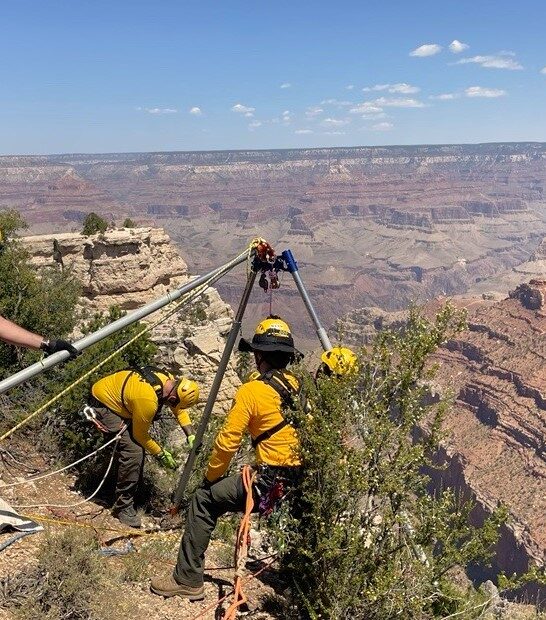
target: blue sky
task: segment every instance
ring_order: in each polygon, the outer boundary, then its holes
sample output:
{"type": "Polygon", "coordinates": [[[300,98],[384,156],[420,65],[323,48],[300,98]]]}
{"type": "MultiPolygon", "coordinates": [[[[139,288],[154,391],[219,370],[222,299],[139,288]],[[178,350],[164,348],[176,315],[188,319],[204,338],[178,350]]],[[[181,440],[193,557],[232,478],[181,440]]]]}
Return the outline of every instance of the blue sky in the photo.
{"type": "Polygon", "coordinates": [[[0,154],[269,148],[508,141],[546,141],[546,4],[543,0],[375,1],[209,1],[71,0],[2,0],[0,27],[0,154]]]}

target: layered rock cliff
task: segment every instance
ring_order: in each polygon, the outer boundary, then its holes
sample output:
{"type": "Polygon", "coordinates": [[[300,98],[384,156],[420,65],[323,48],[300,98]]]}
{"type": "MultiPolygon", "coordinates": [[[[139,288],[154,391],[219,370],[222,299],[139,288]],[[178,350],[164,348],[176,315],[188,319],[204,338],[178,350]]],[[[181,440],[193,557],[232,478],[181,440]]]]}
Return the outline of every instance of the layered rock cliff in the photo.
{"type": "MultiPolygon", "coordinates": [[[[118,229],[86,237],[77,233],[68,233],[25,237],[22,241],[31,255],[31,263],[38,269],[48,266],[61,268],[70,269],[83,287],[82,306],[92,312],[105,310],[114,304],[125,310],[130,311],[160,297],[190,280],[187,266],[168,236],[162,229],[146,227],[118,229]],[[53,252],[53,239],[57,240],[57,252],[53,252]]],[[[211,287],[202,297],[181,309],[174,315],[153,329],[151,336],[159,347],[160,353],[156,362],[198,380],[205,399],[214,376],[232,320],[232,309],[223,302],[216,290],[211,287]]],[[[217,402],[217,411],[226,410],[232,397],[234,389],[240,383],[232,362],[227,369],[217,402]]],[[[162,315],[160,309],[143,321],[154,322],[162,315]]]]}
{"type": "MultiPolygon", "coordinates": [[[[433,474],[437,486],[448,485],[477,500],[478,506],[473,516],[477,522],[501,503],[508,507],[511,516],[508,527],[504,528],[495,559],[495,571],[524,572],[531,564],[546,565],[546,280],[534,279],[515,288],[508,297],[501,300],[486,300],[479,298],[456,299],[456,303],[468,309],[468,329],[442,347],[434,357],[439,369],[434,389],[455,399],[445,421],[446,438],[440,450],[439,461],[443,468],[433,474]]],[[[385,326],[396,328],[404,317],[390,316],[362,310],[351,313],[346,334],[356,344],[365,343],[374,331],[385,326]]],[[[482,580],[488,576],[482,566],[480,576],[482,580]]]]}
{"type": "MultiPolygon", "coordinates": [[[[423,301],[439,295],[473,292],[482,282],[527,261],[546,232],[546,204],[544,194],[546,182],[546,145],[537,143],[490,144],[184,153],[151,153],[0,158],[0,205],[18,208],[37,231],[81,229],[81,221],[90,210],[120,222],[125,217],[162,224],[180,247],[195,272],[205,272],[241,250],[255,235],[266,237],[279,250],[292,248],[323,321],[330,325],[339,315],[339,306],[348,309],[372,305],[390,310],[405,308],[410,300],[423,301]]],[[[293,320],[298,332],[314,333],[305,311],[289,286],[280,293],[287,318],[293,320]]],[[[229,276],[218,285],[224,299],[235,305],[239,294],[239,281],[229,276]]]]}

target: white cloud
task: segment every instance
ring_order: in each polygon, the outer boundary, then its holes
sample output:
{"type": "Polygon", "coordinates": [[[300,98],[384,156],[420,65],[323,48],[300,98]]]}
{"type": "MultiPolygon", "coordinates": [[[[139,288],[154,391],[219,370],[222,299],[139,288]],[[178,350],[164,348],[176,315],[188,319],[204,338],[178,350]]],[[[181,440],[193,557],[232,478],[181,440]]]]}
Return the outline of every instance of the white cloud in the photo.
{"type": "Polygon", "coordinates": [[[150,114],[158,115],[161,114],[167,114],[178,113],[178,109],[172,108],[161,108],[157,107],[155,108],[143,108],[143,110],[150,114]]]}
{"type": "Polygon", "coordinates": [[[299,135],[304,134],[311,134],[314,132],[310,129],[299,129],[294,131],[294,133],[299,135]]]}
{"type": "Polygon", "coordinates": [[[243,105],[239,103],[236,103],[231,109],[231,111],[242,114],[247,115],[252,115],[252,114],[255,110],[255,108],[243,105]]]}
{"type": "Polygon", "coordinates": [[[505,52],[497,55],[479,55],[461,59],[454,64],[478,64],[484,68],[488,68],[512,70],[522,70],[523,66],[518,61],[513,58],[513,54],[505,52]]]}
{"type": "Polygon", "coordinates": [[[409,55],[415,57],[426,57],[435,55],[439,53],[442,49],[441,45],[435,44],[424,44],[411,51],[409,55]]]}
{"type": "Polygon", "coordinates": [[[282,122],[286,124],[289,124],[291,121],[293,117],[293,115],[289,110],[285,110],[282,114],[282,122]]]}
{"type": "Polygon", "coordinates": [[[305,116],[308,118],[315,118],[324,112],[323,108],[317,107],[309,107],[305,112],[305,116]]]}
{"type": "Polygon", "coordinates": [[[343,119],[327,118],[320,122],[323,126],[332,127],[341,127],[347,125],[350,121],[347,119],[343,119]]]}
{"type": "Polygon", "coordinates": [[[287,89],[291,87],[292,86],[291,83],[285,82],[280,85],[281,90],[282,89],[287,89]]]}
{"type": "Polygon", "coordinates": [[[395,127],[392,123],[388,122],[379,122],[381,123],[374,124],[371,128],[372,130],[377,131],[387,131],[391,130],[395,127]]]}
{"type": "Polygon", "coordinates": [[[347,133],[344,131],[335,130],[333,131],[327,131],[323,132],[323,135],[344,135],[347,133]]]}
{"type": "Polygon", "coordinates": [[[458,98],[460,95],[457,93],[443,93],[441,94],[435,95],[431,95],[430,94],[429,99],[436,100],[452,100],[458,98]]]}
{"type": "Polygon", "coordinates": [[[544,67],[540,70],[541,75],[542,74],[546,74],[546,66],[544,67]]]}
{"type": "Polygon", "coordinates": [[[495,98],[505,96],[507,91],[500,89],[485,88],[480,86],[472,86],[465,89],[465,93],[467,97],[472,97],[495,98]]]}
{"type": "Polygon", "coordinates": [[[354,105],[354,103],[350,101],[343,100],[339,100],[334,98],[330,98],[330,99],[321,100],[320,105],[330,105],[338,107],[346,107],[354,105]]]}
{"type": "Polygon", "coordinates": [[[450,43],[449,48],[451,52],[456,54],[460,53],[469,48],[469,45],[461,42],[456,39],[450,43]]]}
{"type": "Polygon", "coordinates": [[[201,109],[199,107],[195,106],[189,110],[189,113],[196,116],[200,116],[203,114],[201,109]]]}
{"type": "Polygon", "coordinates": [[[249,112],[251,111],[244,113],[244,116],[248,118],[250,118],[254,116],[253,112],[249,112]]]}
{"type": "Polygon", "coordinates": [[[387,118],[389,116],[384,112],[381,112],[377,113],[366,113],[361,115],[361,118],[365,120],[378,120],[383,118],[387,118]]]}
{"type": "Polygon", "coordinates": [[[368,101],[358,104],[354,107],[349,110],[349,113],[354,114],[379,114],[383,112],[383,108],[373,102],[368,101]]]}
{"type": "Polygon", "coordinates": [[[253,130],[261,126],[262,126],[262,122],[257,120],[253,120],[255,121],[250,122],[248,126],[249,130],[253,130]]]}
{"type": "Polygon", "coordinates": [[[378,84],[371,87],[366,87],[362,89],[364,92],[377,91],[386,91],[393,94],[397,93],[400,94],[411,94],[419,92],[421,88],[405,83],[397,83],[395,84],[378,84]]]}
{"type": "Polygon", "coordinates": [[[355,86],[352,84],[350,84],[346,86],[346,90],[353,90],[355,86]]]}
{"type": "Polygon", "coordinates": [[[426,104],[418,100],[411,98],[391,98],[381,97],[373,101],[379,106],[382,107],[390,107],[413,108],[419,108],[426,107],[426,104]]]}

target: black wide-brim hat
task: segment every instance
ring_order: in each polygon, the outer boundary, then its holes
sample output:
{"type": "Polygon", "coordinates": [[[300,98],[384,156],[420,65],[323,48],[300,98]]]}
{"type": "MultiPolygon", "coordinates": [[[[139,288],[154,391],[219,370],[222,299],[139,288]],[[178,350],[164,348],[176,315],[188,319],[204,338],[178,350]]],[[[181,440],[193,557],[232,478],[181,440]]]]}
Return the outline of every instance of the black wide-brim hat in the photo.
{"type": "Polygon", "coordinates": [[[296,349],[292,338],[284,338],[267,336],[255,334],[251,341],[244,338],[239,339],[238,350],[244,352],[260,351],[271,352],[277,351],[282,352],[291,353],[298,357],[303,355],[296,349]]]}

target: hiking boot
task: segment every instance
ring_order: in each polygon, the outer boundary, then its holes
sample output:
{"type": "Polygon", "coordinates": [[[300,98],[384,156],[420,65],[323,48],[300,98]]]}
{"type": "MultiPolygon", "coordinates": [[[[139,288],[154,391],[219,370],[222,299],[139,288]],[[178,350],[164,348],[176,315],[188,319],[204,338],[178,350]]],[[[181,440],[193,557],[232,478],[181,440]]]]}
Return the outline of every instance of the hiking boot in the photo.
{"type": "Polygon", "coordinates": [[[172,575],[162,577],[156,577],[152,578],[150,588],[153,593],[166,597],[178,596],[189,599],[191,601],[196,601],[204,599],[204,585],[196,586],[192,586],[178,583],[172,575]]]}
{"type": "Polygon", "coordinates": [[[137,528],[141,528],[141,519],[138,515],[133,507],[124,507],[126,508],[116,509],[114,508],[112,511],[112,515],[116,518],[122,523],[130,527],[137,528]]]}

